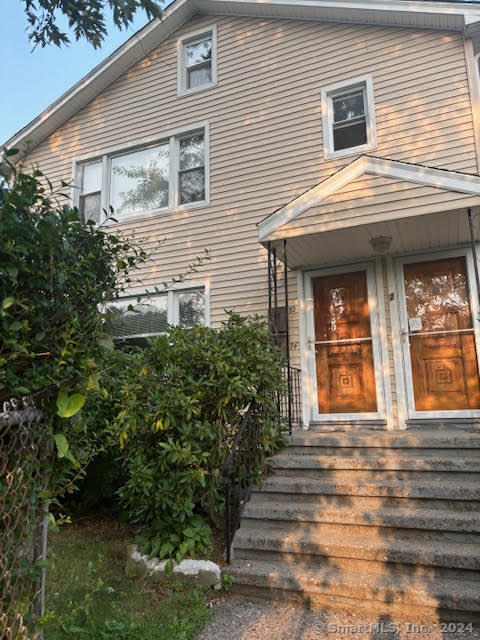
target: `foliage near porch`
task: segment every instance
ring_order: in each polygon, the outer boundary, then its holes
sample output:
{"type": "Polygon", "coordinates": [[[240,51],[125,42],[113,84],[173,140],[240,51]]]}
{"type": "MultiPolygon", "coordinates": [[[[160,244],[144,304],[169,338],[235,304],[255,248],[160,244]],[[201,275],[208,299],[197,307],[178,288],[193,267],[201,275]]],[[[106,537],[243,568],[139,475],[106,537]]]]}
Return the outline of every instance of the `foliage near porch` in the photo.
{"type": "Polygon", "coordinates": [[[120,491],[121,498],[131,520],[142,528],[141,551],[160,557],[181,558],[209,548],[211,540],[211,524],[219,526],[223,505],[220,471],[245,411],[254,398],[259,426],[258,448],[261,453],[248,473],[252,480],[265,470],[267,457],[273,453],[281,442],[280,434],[283,423],[277,405],[278,395],[284,391],[283,359],[273,346],[266,323],[259,317],[243,318],[232,312],[219,330],[198,326],[191,329],[171,328],[167,335],[152,340],[146,350],[133,356],[127,381],[121,393],[119,404],[122,408],[116,420],[127,473],[127,481],[120,491]]]}

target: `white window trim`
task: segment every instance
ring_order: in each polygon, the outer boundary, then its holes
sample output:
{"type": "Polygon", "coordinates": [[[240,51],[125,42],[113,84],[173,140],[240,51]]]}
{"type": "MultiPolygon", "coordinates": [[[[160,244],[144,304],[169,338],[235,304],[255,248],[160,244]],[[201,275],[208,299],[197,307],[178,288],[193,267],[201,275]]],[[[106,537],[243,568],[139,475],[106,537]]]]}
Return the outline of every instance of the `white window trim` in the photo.
{"type": "Polygon", "coordinates": [[[337,158],[361,153],[375,149],[377,145],[373,81],[372,74],[367,75],[335,83],[322,88],[321,92],[322,114],[323,138],[324,154],[326,159],[337,158]],[[365,87],[366,102],[365,106],[366,110],[367,143],[346,149],[334,151],[333,125],[333,109],[332,98],[337,92],[342,94],[344,90],[351,89],[353,90],[360,87],[365,87]]]}
{"type": "Polygon", "coordinates": [[[120,218],[117,222],[107,222],[101,220],[101,224],[121,224],[141,218],[205,207],[210,205],[210,131],[209,122],[199,122],[183,127],[167,131],[157,136],[143,139],[130,144],[107,148],[95,154],[88,156],[76,157],[72,162],[72,206],[79,206],[82,183],[82,169],[83,165],[102,160],[101,211],[108,210],[110,198],[110,162],[113,157],[129,153],[169,141],[169,206],[146,211],[144,211],[120,218]],[[179,149],[178,138],[200,130],[204,130],[205,164],[205,199],[191,203],[179,204],[180,195],[178,189],[179,149]]]}
{"type": "Polygon", "coordinates": [[[177,42],[177,96],[184,96],[211,88],[217,85],[217,25],[214,24],[189,33],[181,37],[177,42]],[[187,80],[185,54],[186,45],[208,36],[210,36],[212,41],[211,64],[211,82],[197,87],[187,88],[187,80]]]}
{"type": "MultiPolygon", "coordinates": [[[[154,291],[144,288],[127,290],[118,298],[112,301],[113,305],[116,301],[131,299],[135,300],[139,297],[145,297],[152,298],[160,296],[167,296],[167,324],[177,326],[179,323],[179,314],[178,293],[186,292],[196,290],[203,290],[205,303],[205,326],[210,328],[210,279],[201,281],[177,283],[160,291],[154,291]]],[[[121,340],[154,337],[165,335],[165,331],[158,333],[148,333],[122,337],[113,336],[114,339],[121,340]]]]}

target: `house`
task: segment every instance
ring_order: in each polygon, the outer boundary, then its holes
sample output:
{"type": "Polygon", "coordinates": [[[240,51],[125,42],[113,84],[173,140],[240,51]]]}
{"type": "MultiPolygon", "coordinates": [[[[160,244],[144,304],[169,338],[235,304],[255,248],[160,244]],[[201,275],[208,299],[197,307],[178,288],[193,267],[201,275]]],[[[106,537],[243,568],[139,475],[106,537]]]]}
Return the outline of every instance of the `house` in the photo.
{"type": "Polygon", "coordinates": [[[289,449],[274,458],[275,475],[251,498],[235,540],[237,589],[314,597],[322,604],[384,605],[388,611],[455,610],[469,616],[480,613],[479,564],[480,379],[479,280],[476,255],[480,206],[480,3],[470,2],[390,0],[175,0],[165,11],[163,21],[152,21],[6,144],[11,148],[30,142],[27,161],[37,163],[53,182],[73,180],[72,199],[85,216],[101,222],[104,208],[113,205],[118,230],[131,230],[153,257],[140,273],[133,297],[181,272],[208,246],[213,258],[184,283],[145,301],[145,317],[125,322],[123,338],[157,334],[169,323],[204,322],[218,327],[228,307],[243,313],[269,313],[275,335],[288,354],[291,374],[301,389],[299,422],[305,429],[292,435],[289,449]]]}

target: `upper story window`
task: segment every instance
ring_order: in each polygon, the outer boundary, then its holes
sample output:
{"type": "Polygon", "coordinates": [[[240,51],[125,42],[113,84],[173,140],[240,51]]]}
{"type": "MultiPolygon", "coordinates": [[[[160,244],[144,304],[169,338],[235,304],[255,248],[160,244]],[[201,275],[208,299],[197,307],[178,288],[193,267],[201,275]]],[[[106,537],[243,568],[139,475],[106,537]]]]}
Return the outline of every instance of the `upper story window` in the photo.
{"type": "Polygon", "coordinates": [[[79,163],[77,184],[81,183],[77,203],[84,220],[93,220],[98,223],[102,221],[102,211],[113,207],[113,217],[117,220],[122,221],[141,214],[166,211],[181,206],[193,206],[207,203],[208,193],[207,126],[168,136],[157,143],[127,151],[105,153],[100,159],[79,163]]]}
{"type": "Polygon", "coordinates": [[[178,81],[177,83],[178,95],[186,95],[216,85],[216,27],[212,26],[189,34],[179,40],[178,47],[178,81]]]}
{"type": "Polygon", "coordinates": [[[102,169],[102,161],[85,164],[82,169],[81,192],[79,198],[79,206],[82,216],[85,220],[92,220],[98,223],[100,222],[101,212],[102,169]]]}
{"type": "Polygon", "coordinates": [[[205,286],[186,283],[179,287],[158,294],[122,297],[106,305],[106,312],[113,316],[113,327],[114,337],[118,339],[135,339],[159,336],[166,332],[168,325],[176,325],[187,328],[196,325],[209,325],[208,297],[205,286]]]}
{"type": "Polygon", "coordinates": [[[373,93],[373,82],[371,76],[334,84],[322,89],[322,109],[324,148],[326,158],[339,157],[373,149],[376,145],[375,117],[373,93]]]}

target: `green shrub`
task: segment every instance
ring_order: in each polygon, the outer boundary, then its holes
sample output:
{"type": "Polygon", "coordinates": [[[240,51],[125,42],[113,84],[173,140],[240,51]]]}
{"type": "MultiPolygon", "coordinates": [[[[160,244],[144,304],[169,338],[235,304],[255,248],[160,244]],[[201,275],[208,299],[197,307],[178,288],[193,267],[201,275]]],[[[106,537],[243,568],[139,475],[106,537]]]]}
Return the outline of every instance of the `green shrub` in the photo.
{"type": "Polygon", "coordinates": [[[143,552],[160,557],[182,558],[205,549],[210,544],[210,527],[207,521],[216,522],[222,509],[220,486],[220,470],[244,412],[254,397],[257,405],[264,459],[253,473],[260,474],[265,466],[264,460],[279,446],[282,421],[277,409],[276,397],[284,388],[282,372],[283,358],[273,346],[265,321],[259,317],[244,318],[230,312],[228,319],[219,330],[198,326],[191,329],[170,328],[168,334],[151,340],[149,348],[142,353],[134,355],[129,380],[123,389],[122,408],[117,420],[129,479],[121,490],[121,497],[132,521],[141,527],[140,545],[143,552]]]}
{"type": "Polygon", "coordinates": [[[119,443],[119,432],[115,420],[121,408],[122,387],[129,379],[129,369],[132,365],[133,358],[132,353],[118,349],[106,350],[103,356],[102,367],[98,374],[96,389],[91,390],[83,409],[73,418],[69,436],[74,451],[76,447],[77,437],[81,442],[88,436],[94,444],[94,455],[81,474],[69,488],[69,493],[62,501],[62,506],[70,512],[88,512],[96,509],[119,508],[118,489],[125,483],[125,473],[119,443]]]}

